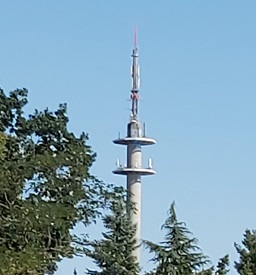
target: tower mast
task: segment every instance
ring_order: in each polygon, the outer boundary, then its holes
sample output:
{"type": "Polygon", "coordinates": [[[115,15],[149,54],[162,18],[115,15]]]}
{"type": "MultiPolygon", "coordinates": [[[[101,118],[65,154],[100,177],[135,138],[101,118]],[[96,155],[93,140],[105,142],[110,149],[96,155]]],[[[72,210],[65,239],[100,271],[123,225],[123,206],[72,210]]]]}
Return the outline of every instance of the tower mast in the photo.
{"type": "Polygon", "coordinates": [[[138,115],[139,87],[139,70],[138,57],[137,36],[137,32],[135,29],[134,38],[134,46],[132,52],[132,61],[131,72],[132,80],[131,99],[132,103],[130,120],[127,126],[127,136],[123,138],[119,138],[113,141],[115,144],[124,145],[127,147],[127,165],[123,166],[118,163],[116,170],[113,171],[114,174],[125,175],[127,178],[127,200],[134,204],[137,211],[131,210],[130,215],[132,223],[136,226],[136,242],[137,248],[133,251],[133,255],[135,256],[138,263],[140,263],[140,254],[141,232],[141,177],[147,175],[153,175],[156,173],[152,166],[152,161],[150,158],[148,162],[148,167],[143,167],[142,162],[142,146],[148,145],[152,145],[156,143],[155,139],[146,137],[142,126],[139,120],[138,115]]]}
{"type": "Polygon", "coordinates": [[[137,37],[137,31],[135,28],[134,37],[134,47],[132,53],[132,65],[131,69],[132,83],[131,97],[132,103],[132,110],[131,108],[132,113],[132,117],[136,118],[138,114],[138,108],[139,90],[139,73],[138,56],[137,37]]]}

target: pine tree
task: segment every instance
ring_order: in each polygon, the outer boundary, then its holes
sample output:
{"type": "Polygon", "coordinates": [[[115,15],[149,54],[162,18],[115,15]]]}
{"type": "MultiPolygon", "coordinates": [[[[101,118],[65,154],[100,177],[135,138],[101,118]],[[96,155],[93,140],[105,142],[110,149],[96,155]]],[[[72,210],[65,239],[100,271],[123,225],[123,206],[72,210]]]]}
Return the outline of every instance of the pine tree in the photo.
{"type": "Polygon", "coordinates": [[[218,262],[216,271],[214,271],[214,267],[213,266],[205,270],[204,270],[201,271],[195,274],[199,275],[214,275],[212,274],[219,275],[224,275],[228,274],[229,270],[228,268],[229,264],[229,256],[227,255],[223,256],[225,257],[220,258],[220,260],[218,262]]]}
{"type": "Polygon", "coordinates": [[[139,267],[137,262],[136,264],[136,258],[132,254],[133,250],[135,249],[136,241],[135,237],[136,227],[132,224],[128,214],[127,213],[127,205],[125,200],[120,198],[119,200],[113,200],[111,207],[111,213],[103,217],[103,223],[108,232],[102,233],[103,239],[95,241],[91,244],[92,249],[88,255],[93,259],[100,271],[87,270],[87,275],[137,275],[139,272],[139,267]]]}
{"type": "Polygon", "coordinates": [[[211,275],[216,274],[214,272],[214,268],[212,265],[212,267],[205,269],[204,269],[200,271],[195,273],[197,275],[211,275]]]}
{"type": "Polygon", "coordinates": [[[239,254],[239,261],[235,263],[235,267],[238,273],[242,275],[255,275],[256,273],[256,231],[252,230],[253,231],[247,230],[246,229],[244,236],[244,238],[242,242],[243,246],[241,246],[236,243],[235,242],[235,247],[237,251],[239,254]]]}
{"type": "Polygon", "coordinates": [[[229,270],[228,268],[229,264],[229,257],[230,256],[226,255],[225,256],[221,258],[218,262],[216,272],[213,265],[212,267],[211,267],[196,273],[198,275],[224,275],[228,274],[229,270]]]}
{"type": "Polygon", "coordinates": [[[202,268],[206,264],[209,262],[207,257],[202,253],[200,249],[197,245],[197,239],[190,237],[191,233],[186,227],[185,223],[177,221],[177,215],[176,217],[175,206],[173,202],[169,211],[169,215],[162,227],[166,232],[165,239],[160,244],[156,244],[149,241],[144,241],[145,244],[149,251],[155,255],[152,260],[156,264],[156,268],[149,274],[160,275],[191,275],[202,268]]]}
{"type": "Polygon", "coordinates": [[[228,268],[229,264],[229,257],[230,256],[226,255],[220,259],[217,265],[217,269],[215,273],[217,275],[224,275],[228,274],[229,270],[228,268]]]}

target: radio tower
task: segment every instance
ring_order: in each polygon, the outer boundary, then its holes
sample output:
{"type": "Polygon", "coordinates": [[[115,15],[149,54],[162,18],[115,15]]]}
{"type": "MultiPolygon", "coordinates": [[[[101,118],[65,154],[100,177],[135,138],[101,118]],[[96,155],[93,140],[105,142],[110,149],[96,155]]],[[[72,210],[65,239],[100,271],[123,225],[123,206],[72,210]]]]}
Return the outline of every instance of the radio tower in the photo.
{"type": "Polygon", "coordinates": [[[131,111],[130,120],[127,126],[127,137],[123,138],[119,138],[113,141],[116,144],[127,146],[127,165],[120,165],[119,160],[117,160],[117,169],[113,171],[114,174],[125,175],[127,178],[127,200],[134,204],[136,211],[132,210],[130,212],[131,222],[136,225],[136,237],[137,247],[132,254],[136,257],[138,263],[140,263],[140,254],[141,232],[141,176],[156,174],[152,167],[152,159],[148,159],[148,167],[142,167],[142,146],[155,144],[157,142],[153,139],[145,136],[145,127],[142,127],[138,117],[139,84],[139,72],[138,57],[137,36],[137,32],[135,29],[134,36],[134,47],[132,53],[132,60],[131,73],[132,79],[131,100],[132,104],[131,111]]]}

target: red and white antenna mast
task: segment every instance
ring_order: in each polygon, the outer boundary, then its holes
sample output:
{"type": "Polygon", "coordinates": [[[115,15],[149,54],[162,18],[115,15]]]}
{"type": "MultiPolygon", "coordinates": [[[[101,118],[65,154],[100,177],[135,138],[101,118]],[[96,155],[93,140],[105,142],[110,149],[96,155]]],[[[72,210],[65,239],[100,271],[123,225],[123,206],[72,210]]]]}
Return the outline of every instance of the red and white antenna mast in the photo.
{"type": "Polygon", "coordinates": [[[132,53],[132,68],[131,66],[132,84],[131,94],[132,104],[132,110],[131,108],[133,118],[136,118],[138,114],[138,110],[139,90],[139,82],[140,74],[138,60],[138,54],[137,37],[138,33],[137,31],[137,27],[135,27],[134,34],[134,47],[132,53]]]}

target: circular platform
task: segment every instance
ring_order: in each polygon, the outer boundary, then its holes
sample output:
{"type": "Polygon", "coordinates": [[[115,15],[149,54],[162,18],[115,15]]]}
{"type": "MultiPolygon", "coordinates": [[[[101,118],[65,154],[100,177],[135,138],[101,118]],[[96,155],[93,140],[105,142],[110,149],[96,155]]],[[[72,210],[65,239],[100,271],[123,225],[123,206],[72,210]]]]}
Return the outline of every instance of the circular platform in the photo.
{"type": "Polygon", "coordinates": [[[113,171],[114,174],[125,175],[133,173],[142,175],[143,176],[148,175],[152,175],[156,174],[156,171],[150,168],[130,168],[124,167],[120,167],[113,171]]]}
{"type": "Polygon", "coordinates": [[[156,144],[156,140],[152,138],[142,137],[127,137],[125,138],[113,140],[113,143],[123,145],[127,145],[132,143],[136,143],[142,145],[151,145],[156,144]]]}

